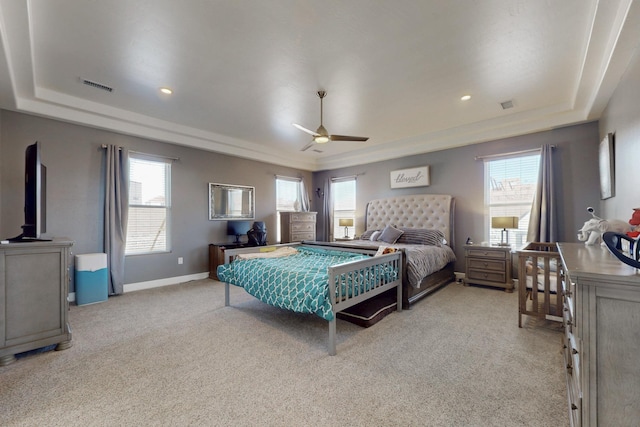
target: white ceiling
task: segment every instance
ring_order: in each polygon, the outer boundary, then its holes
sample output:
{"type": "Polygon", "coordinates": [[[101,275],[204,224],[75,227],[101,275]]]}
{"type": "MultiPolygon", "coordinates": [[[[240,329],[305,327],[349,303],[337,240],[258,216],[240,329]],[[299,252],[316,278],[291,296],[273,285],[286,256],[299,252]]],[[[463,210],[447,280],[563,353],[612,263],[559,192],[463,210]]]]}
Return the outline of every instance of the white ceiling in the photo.
{"type": "Polygon", "coordinates": [[[316,171],[417,154],[598,119],[640,42],[640,7],[637,0],[392,0],[277,0],[176,1],[172,0],[0,0],[0,107],[129,134],[316,171]],[[330,133],[371,137],[367,143],[333,142],[302,152],[311,137],[292,126],[293,122],[314,130],[320,125],[320,104],[316,91],[325,89],[324,124],[330,133]],[[113,87],[111,93],[82,84],[82,78],[113,87]],[[163,85],[175,90],[171,97],[158,93],[163,85]],[[512,100],[514,108],[502,110],[500,102],[512,100]],[[465,93],[473,97],[467,102],[459,100],[465,93]]]}

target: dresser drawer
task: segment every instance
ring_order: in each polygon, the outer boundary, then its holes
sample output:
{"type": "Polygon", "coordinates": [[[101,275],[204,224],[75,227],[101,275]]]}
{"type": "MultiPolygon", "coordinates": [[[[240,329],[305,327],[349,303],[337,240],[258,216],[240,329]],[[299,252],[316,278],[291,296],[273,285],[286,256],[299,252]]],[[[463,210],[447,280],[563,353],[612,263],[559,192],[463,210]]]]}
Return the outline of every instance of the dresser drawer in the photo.
{"type": "Polygon", "coordinates": [[[486,249],[477,248],[479,249],[467,249],[467,256],[470,257],[490,258],[501,259],[506,259],[507,255],[506,251],[500,250],[496,250],[486,249]]]}
{"type": "Polygon", "coordinates": [[[505,271],[506,265],[506,261],[495,260],[489,259],[480,259],[468,258],[468,264],[469,268],[483,270],[505,271]]]}
{"type": "Polygon", "coordinates": [[[313,232],[297,232],[291,234],[291,241],[296,242],[304,240],[315,240],[315,233],[313,232]]]}
{"type": "Polygon", "coordinates": [[[582,399],[582,395],[580,381],[580,361],[579,354],[576,349],[577,346],[574,337],[566,329],[563,339],[563,358],[565,365],[566,384],[569,403],[571,426],[580,426],[582,399]]]}
{"type": "Polygon", "coordinates": [[[504,271],[500,272],[495,271],[470,269],[468,271],[468,279],[475,280],[500,283],[506,283],[506,274],[504,271]]]}
{"type": "Polygon", "coordinates": [[[290,226],[291,227],[291,231],[292,233],[301,232],[311,232],[315,231],[315,222],[292,222],[290,226]]]}
{"type": "Polygon", "coordinates": [[[314,222],[315,224],[316,218],[316,214],[314,213],[298,212],[294,213],[291,213],[291,222],[314,222]]]}

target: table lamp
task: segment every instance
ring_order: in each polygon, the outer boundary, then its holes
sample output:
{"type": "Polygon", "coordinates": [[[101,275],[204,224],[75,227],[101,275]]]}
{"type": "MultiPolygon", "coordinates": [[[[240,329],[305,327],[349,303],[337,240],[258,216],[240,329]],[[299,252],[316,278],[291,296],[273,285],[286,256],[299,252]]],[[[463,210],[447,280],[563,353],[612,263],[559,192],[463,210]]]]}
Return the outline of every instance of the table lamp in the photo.
{"type": "Polygon", "coordinates": [[[349,232],[348,227],[353,226],[355,221],[351,218],[341,218],[343,219],[339,219],[339,226],[344,226],[345,228],[345,234],[344,238],[349,238],[349,232]]]}
{"type": "Polygon", "coordinates": [[[491,227],[495,229],[501,228],[501,241],[500,246],[509,246],[508,229],[518,229],[518,224],[519,218],[515,216],[505,216],[501,217],[491,217],[491,227]],[[506,240],[504,239],[506,234],[506,240]]]}

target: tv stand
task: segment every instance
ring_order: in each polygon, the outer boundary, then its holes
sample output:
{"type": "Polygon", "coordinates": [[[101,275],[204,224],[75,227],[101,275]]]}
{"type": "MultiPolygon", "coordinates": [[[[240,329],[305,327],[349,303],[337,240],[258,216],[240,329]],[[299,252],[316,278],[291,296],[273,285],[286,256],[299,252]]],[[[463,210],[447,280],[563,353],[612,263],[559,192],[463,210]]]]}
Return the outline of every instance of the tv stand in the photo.
{"type": "Polygon", "coordinates": [[[30,246],[10,243],[0,245],[0,313],[0,367],[16,361],[15,354],[56,344],[56,350],[63,350],[72,346],[72,336],[68,321],[68,291],[71,239],[56,239],[50,242],[33,242],[30,246]]]}

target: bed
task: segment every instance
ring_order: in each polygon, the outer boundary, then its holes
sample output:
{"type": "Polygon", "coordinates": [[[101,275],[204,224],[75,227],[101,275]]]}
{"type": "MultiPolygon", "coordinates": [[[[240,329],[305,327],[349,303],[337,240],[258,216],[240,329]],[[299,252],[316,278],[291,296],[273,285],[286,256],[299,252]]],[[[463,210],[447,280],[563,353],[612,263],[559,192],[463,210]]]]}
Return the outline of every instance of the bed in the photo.
{"type": "Polygon", "coordinates": [[[518,325],[522,328],[522,316],[526,315],[541,319],[562,322],[562,311],[563,305],[561,287],[562,281],[561,262],[556,243],[531,242],[518,252],[518,284],[519,314],[518,325]]]}
{"type": "Polygon", "coordinates": [[[365,215],[366,229],[359,239],[329,243],[336,247],[363,248],[377,248],[381,246],[390,246],[400,249],[403,255],[403,273],[402,300],[404,308],[409,308],[413,304],[443,286],[455,280],[454,265],[456,259],[454,251],[454,224],[455,198],[450,195],[438,194],[419,194],[377,199],[368,202],[365,215]],[[389,224],[404,232],[394,244],[378,240],[371,240],[371,235],[376,231],[384,231],[389,224]],[[442,235],[441,245],[434,241],[435,235],[442,235]]]}
{"type": "MultiPolygon", "coordinates": [[[[377,255],[377,250],[311,246],[295,243],[291,244],[244,248],[225,251],[225,264],[218,266],[218,278],[225,283],[225,307],[230,305],[230,285],[238,286],[262,301],[277,307],[301,313],[312,313],[326,320],[329,327],[329,339],[328,350],[330,355],[336,355],[336,316],[338,312],[394,289],[399,302],[402,291],[402,257],[399,252],[377,255]]],[[[397,303],[398,312],[402,310],[402,305],[397,303]]]]}

